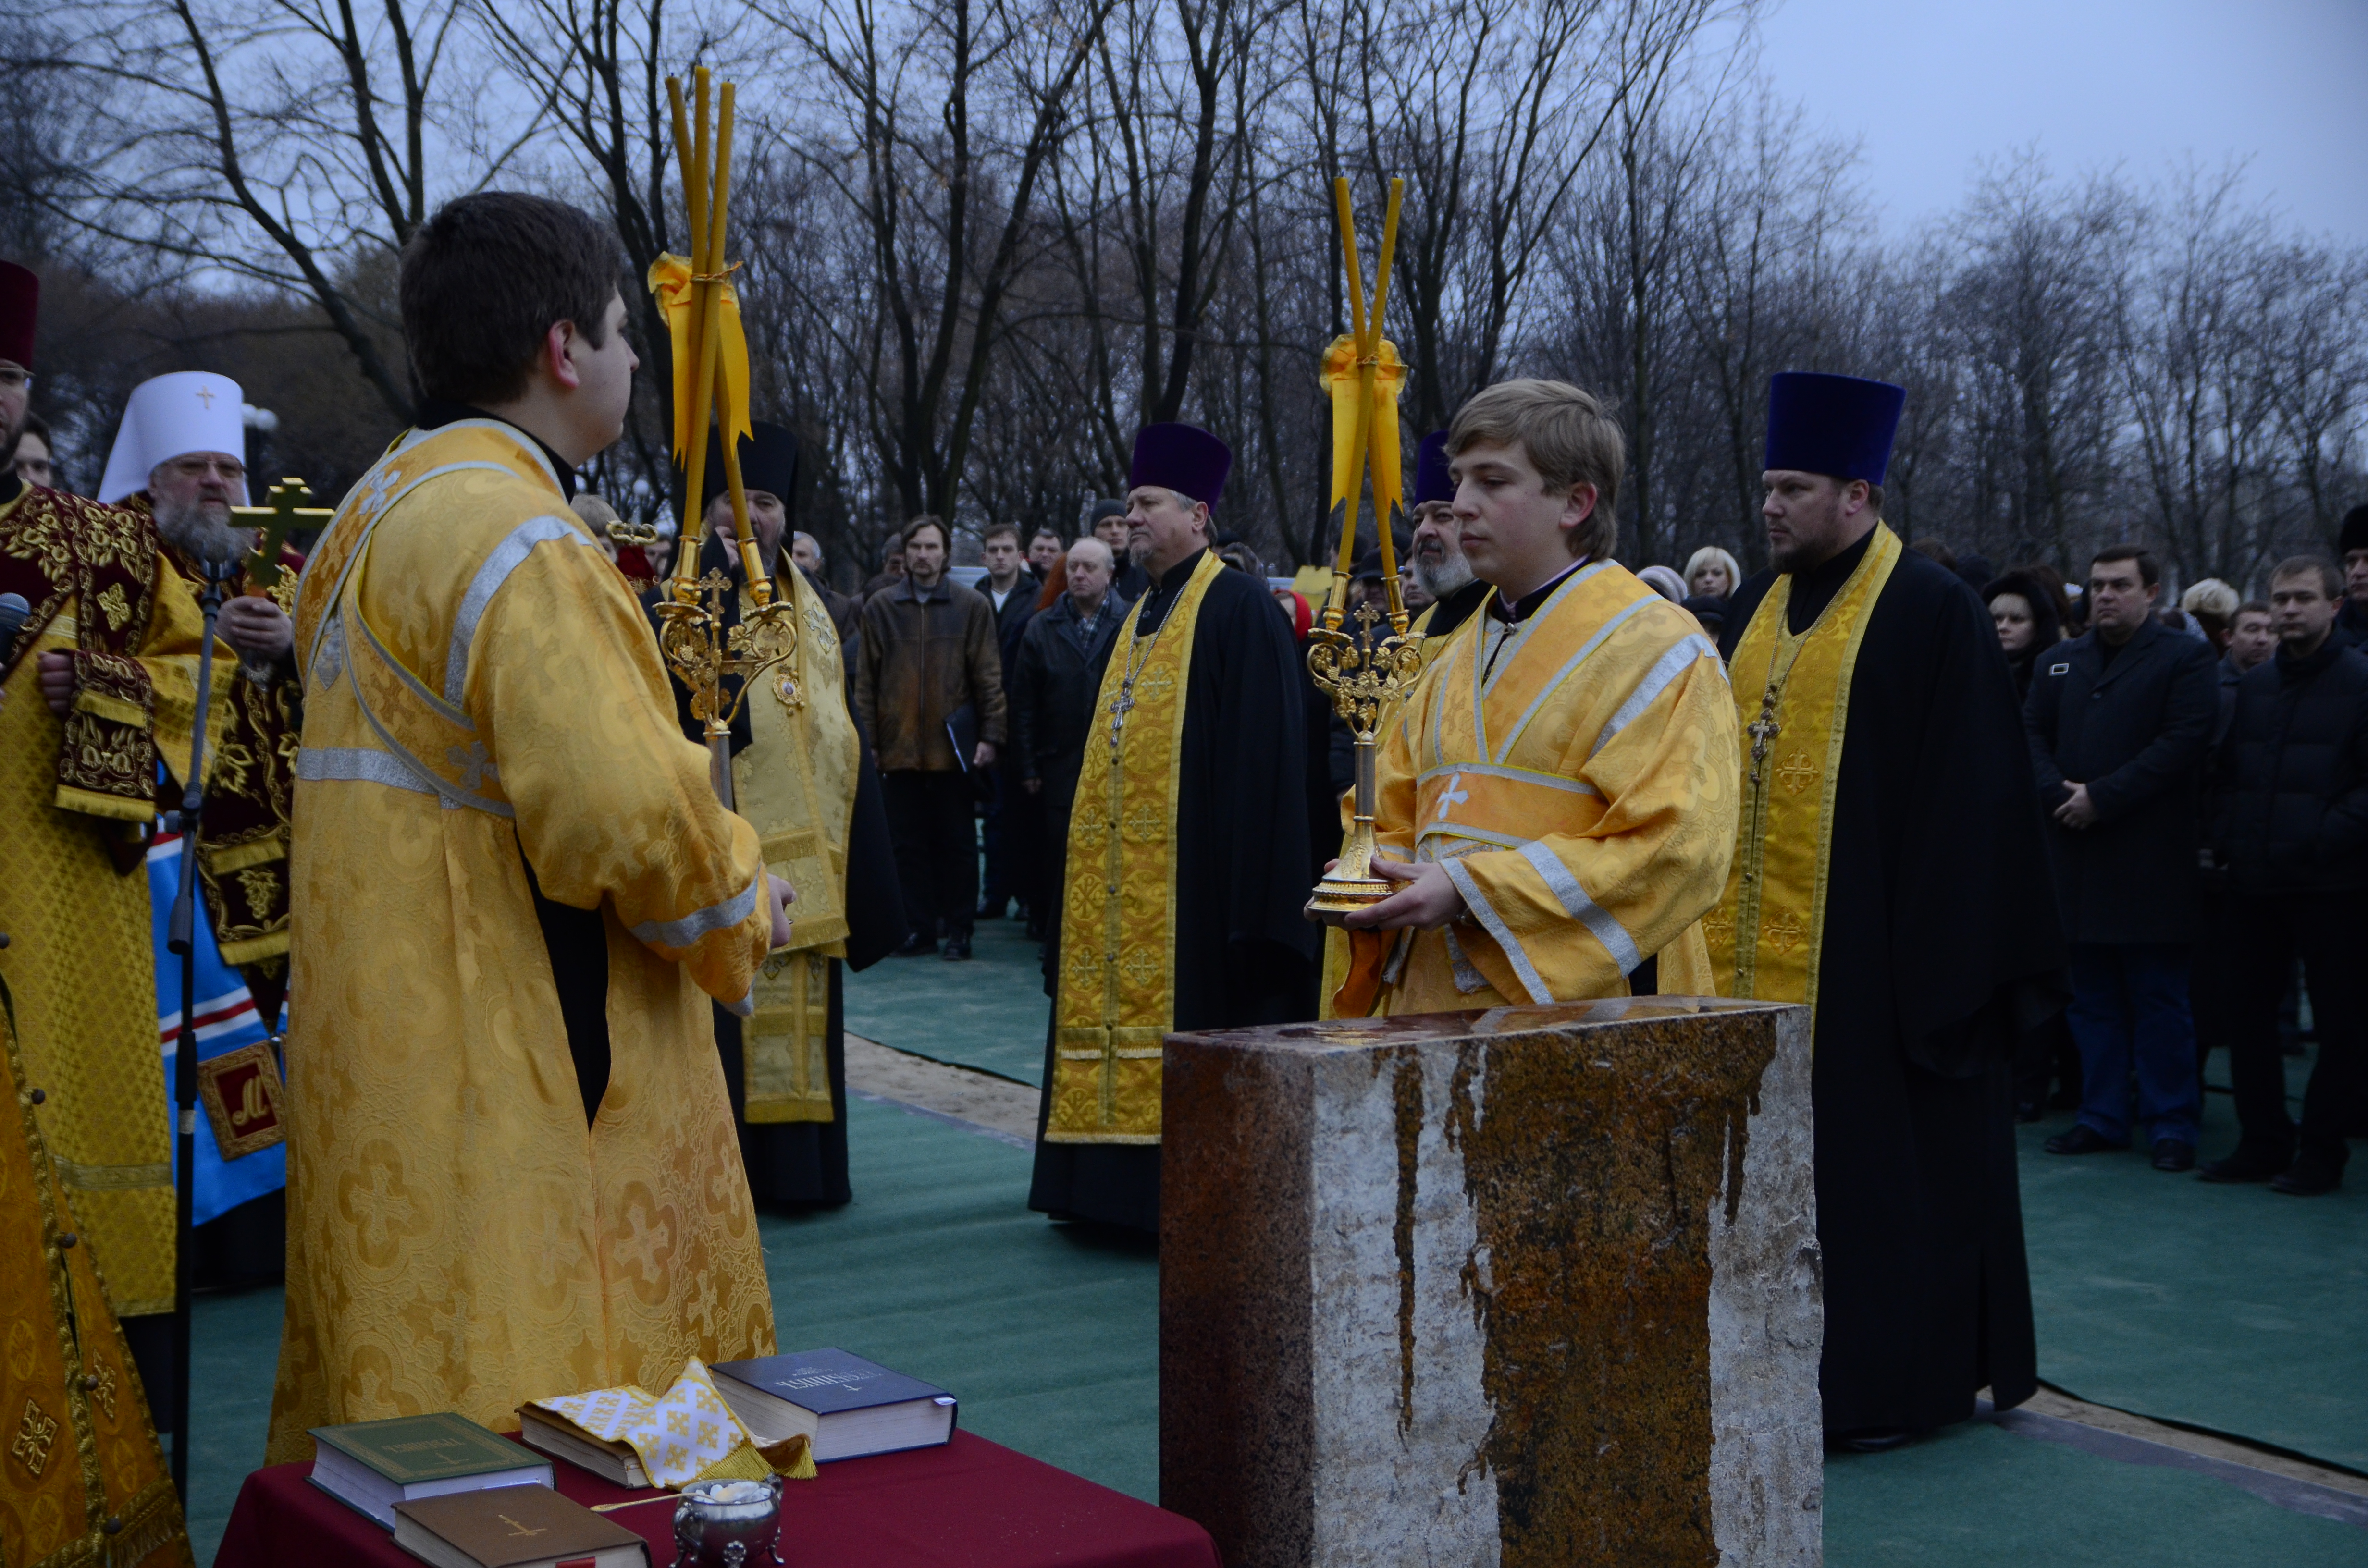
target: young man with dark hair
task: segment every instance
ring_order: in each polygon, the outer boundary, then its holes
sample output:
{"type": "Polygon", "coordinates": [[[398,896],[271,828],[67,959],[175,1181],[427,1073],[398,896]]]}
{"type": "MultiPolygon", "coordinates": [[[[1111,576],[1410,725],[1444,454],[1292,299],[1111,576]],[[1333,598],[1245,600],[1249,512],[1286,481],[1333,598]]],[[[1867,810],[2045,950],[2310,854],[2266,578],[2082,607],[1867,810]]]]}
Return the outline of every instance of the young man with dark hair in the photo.
{"type": "Polygon", "coordinates": [[[1068,545],[1057,529],[1047,523],[1037,528],[1028,543],[1027,555],[1030,569],[1040,584],[1049,582],[1053,567],[1064,558],[1068,545]]]}
{"type": "Polygon", "coordinates": [[[2344,580],[2331,562],[2306,556],[2283,560],[2271,574],[2271,598],[2279,642],[2275,655],[2242,676],[2234,720],[2215,758],[2207,818],[2212,860],[2224,885],[2221,942],[2229,970],[2230,1069],[2241,1135],[2234,1152],[2202,1165],[2202,1179],[2215,1182],[2268,1181],[2275,1191],[2298,1197],[2324,1194],[2339,1187],[2349,1153],[2347,1139],[2368,1099],[2368,992],[2359,957],[2368,939],[2362,896],[2368,894],[2368,656],[2336,634],[2344,580]],[[2298,958],[2303,966],[2318,1038],[2318,1057],[2305,1095],[2299,1128],[2288,1113],[2276,1015],[2298,958]]]}
{"type": "MultiPolygon", "coordinates": [[[[983,821],[985,883],[976,915],[981,919],[1000,918],[1015,896],[1026,905],[1028,882],[1021,867],[1037,853],[1031,803],[1022,798],[1017,755],[1008,745],[1000,751],[992,772],[993,787],[983,821]]],[[[994,612],[1007,719],[1010,710],[1021,635],[1033,615],[1041,582],[1023,563],[1019,531],[1013,524],[990,524],[980,537],[986,573],[978,588],[994,612]]]]}
{"type": "Polygon", "coordinates": [[[1292,635],[1262,581],[1225,566],[1211,546],[1212,520],[1232,465],[1232,450],[1205,429],[1167,423],[1138,431],[1130,467],[1125,531],[1151,588],[1126,613],[1099,683],[1070,816],[1050,980],[1054,994],[1030,1205],[1038,1211],[1157,1231],[1163,1095],[1160,1042],[1168,1032],[1288,1021],[1313,1012],[1315,932],[1300,917],[1307,863],[1304,812],[1287,809],[1304,780],[1301,677],[1292,635]]]}
{"type": "Polygon", "coordinates": [[[1875,1449],[1970,1415],[1985,1384],[2000,1409],[2022,1403],[2035,1389],[2035,1348],[2020,1210],[2009,1071],[2019,1033],[2061,1006],[2062,948],[2051,901],[2030,899],[2047,876],[2021,715],[1989,612],[1958,574],[1902,543],[1880,520],[1883,482],[1906,392],[1891,384],[1833,374],[1781,373],[1770,383],[1763,508],[1772,567],[1739,586],[1725,624],[1727,665],[1745,739],[1739,831],[1725,898],[1705,925],[1722,994],[1815,1006],[1815,1167],[1827,1316],[1821,1378],[1825,1426],[1833,1441],[1875,1449]]]}
{"type": "Polygon", "coordinates": [[[921,957],[940,950],[947,960],[970,960],[979,887],[979,853],[972,771],[994,768],[1006,740],[1007,707],[994,610],[985,597],[947,578],[951,532],[939,517],[923,514],[902,532],[905,575],[868,598],[859,622],[855,707],[878,757],[910,936],[898,955],[921,957]],[[955,719],[966,708],[975,723],[975,741],[957,742],[955,719]]]}
{"type": "Polygon", "coordinates": [[[2159,569],[2149,551],[2123,543],[2098,551],[2089,572],[2090,630],[2038,659],[2023,712],[2039,802],[2050,817],[2047,835],[2058,910],[2066,929],[2074,998],[2068,1019],[2082,1057],[2083,1104],[2074,1127],[2046,1142],[2047,1153],[2071,1156],[2129,1147],[2133,1128],[2128,1087],[2134,1068],[2138,1085],[2136,1119],[2146,1123],[2154,1168],[2171,1173],[2192,1169],[2200,1106],[2189,955],[2200,914],[2196,868],[2197,788],[2217,720],[2217,676],[2211,644],[2169,630],[2150,613],[2159,591],[2159,569]]]}
{"type": "Polygon", "coordinates": [[[294,619],[305,704],[294,816],[287,1305],[269,1450],[274,1463],[309,1455],[308,1427],[441,1409],[514,1431],[521,1400],[668,1376],[686,1361],[764,1354],[773,1347],[770,1298],[705,998],[745,1009],[767,952],[788,940],[787,887],[767,874],[757,832],[717,801],[702,749],[682,736],[664,666],[641,608],[567,506],[575,470],[620,435],[637,360],[624,335],[616,239],[585,213],[539,198],[494,191],[449,202],[405,247],[398,288],[420,415],[347,495],[308,564],[294,619]],[[428,1318],[444,1324],[435,1355],[404,1354],[428,1318]]]}
{"type": "Polygon", "coordinates": [[[1736,722],[1715,649],[1688,617],[1611,558],[1625,449],[1619,427],[1593,395],[1565,382],[1519,379],[1487,387],[1459,410],[1440,448],[1452,463],[1452,510],[1463,558],[1493,592],[1429,659],[1420,683],[1387,724],[1377,768],[1375,876],[1401,885],[1393,895],[1344,919],[1351,936],[1345,979],[1332,997],[1338,1016],[1394,1015],[1664,992],[1707,994],[1712,983],[1699,918],[1715,904],[1735,836],[1733,792],[1699,787],[1736,767],[1736,722]]]}

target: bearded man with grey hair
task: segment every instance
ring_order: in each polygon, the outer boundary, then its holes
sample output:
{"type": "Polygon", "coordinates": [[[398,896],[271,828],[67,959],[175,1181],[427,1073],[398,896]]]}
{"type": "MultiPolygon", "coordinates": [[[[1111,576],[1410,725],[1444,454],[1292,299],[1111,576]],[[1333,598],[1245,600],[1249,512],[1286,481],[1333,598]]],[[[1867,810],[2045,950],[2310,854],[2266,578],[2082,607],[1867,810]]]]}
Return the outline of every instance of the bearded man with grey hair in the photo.
{"type": "MultiPolygon", "coordinates": [[[[156,592],[182,597],[194,615],[209,573],[223,579],[225,595],[217,622],[214,701],[208,721],[205,846],[198,864],[222,958],[241,970],[262,1017],[276,1021],[284,993],[289,941],[287,855],[294,738],[301,726],[301,690],[293,676],[292,604],[302,557],[283,548],[277,579],[268,589],[250,574],[256,531],[239,526],[231,509],[247,503],[242,388],[211,372],[176,372],[153,379],[133,390],[99,489],[100,501],[153,519],[159,541],[156,592]]],[[[160,759],[176,777],[188,767],[187,751],[160,759]]]]}

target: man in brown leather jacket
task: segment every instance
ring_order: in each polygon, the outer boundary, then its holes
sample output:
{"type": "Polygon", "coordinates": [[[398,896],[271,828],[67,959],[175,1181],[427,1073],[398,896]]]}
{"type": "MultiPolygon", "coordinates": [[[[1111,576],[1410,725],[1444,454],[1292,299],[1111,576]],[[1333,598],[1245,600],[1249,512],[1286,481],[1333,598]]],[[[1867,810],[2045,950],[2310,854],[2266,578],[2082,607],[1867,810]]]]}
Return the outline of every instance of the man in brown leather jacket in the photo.
{"type": "Polygon", "coordinates": [[[855,689],[858,716],[871,736],[879,761],[905,903],[915,933],[898,953],[912,956],[936,951],[939,936],[948,960],[968,960],[978,888],[978,847],[969,770],[991,768],[1006,734],[1006,710],[995,614],[984,596],[945,579],[950,532],[939,518],[925,514],[904,530],[905,576],[866,600],[859,624],[855,689]]]}

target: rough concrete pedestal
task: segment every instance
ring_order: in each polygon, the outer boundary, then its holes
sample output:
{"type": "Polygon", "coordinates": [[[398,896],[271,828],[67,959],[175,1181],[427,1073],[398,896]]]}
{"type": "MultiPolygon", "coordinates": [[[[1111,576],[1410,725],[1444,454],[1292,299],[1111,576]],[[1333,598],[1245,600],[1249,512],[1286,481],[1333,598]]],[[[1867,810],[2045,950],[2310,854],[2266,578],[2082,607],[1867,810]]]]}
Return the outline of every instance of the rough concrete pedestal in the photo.
{"type": "Polygon", "coordinates": [[[1161,1503],[1208,1528],[1231,1568],[1257,1565],[1809,1565],[1821,1562],[1820,1279],[1812,1179],[1809,1010],[1765,1004],[1650,997],[1173,1036],[1166,1044],[1161,1254],[1161,1503]]]}

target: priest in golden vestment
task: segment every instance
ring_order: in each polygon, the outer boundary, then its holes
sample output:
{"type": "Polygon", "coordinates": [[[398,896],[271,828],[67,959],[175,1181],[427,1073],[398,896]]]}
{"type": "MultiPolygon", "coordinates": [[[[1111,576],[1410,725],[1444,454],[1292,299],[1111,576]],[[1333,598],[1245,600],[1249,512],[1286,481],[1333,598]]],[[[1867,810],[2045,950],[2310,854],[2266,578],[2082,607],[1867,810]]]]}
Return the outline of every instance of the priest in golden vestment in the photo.
{"type": "MultiPolygon", "coordinates": [[[[736,715],[732,743],[734,809],[755,827],[769,870],[799,890],[790,942],[767,958],[756,983],[754,1012],[745,1019],[719,1004],[712,1011],[715,1032],[751,1192],[761,1202],[832,1205],[849,1201],[842,968],[864,969],[888,955],[906,936],[879,775],[850,709],[842,642],[825,599],[782,546],[797,483],[798,446],[791,431],[757,421],[738,451],[753,535],[780,595],[794,601],[800,642],[792,658],[763,674],[736,715]]],[[[725,609],[728,625],[750,608],[737,551],[720,437],[712,435],[705,469],[711,537],[700,565],[735,583],[725,609]]],[[[678,677],[675,687],[687,735],[703,736],[678,677]]]]}
{"type": "Polygon", "coordinates": [[[1884,478],[1906,394],[1899,386],[1854,377],[1790,371],[1772,378],[1763,484],[1771,569],[1739,585],[1725,629],[1736,707],[1747,740],[1733,868],[1718,909],[1703,922],[1722,994],[1813,1007],[1815,1171],[1827,1326],[1819,1381],[1828,1443],[1879,1449],[1975,1414],[1976,1390],[2006,1410],[2035,1390],[2034,1326],[2021,1227],[2009,1074],[2016,1035],[2062,1006],[2063,947],[2053,901],[2027,895],[2046,881],[2045,851],[2018,699],[1985,605],[1955,576],[1881,523],[1884,478]]]}
{"type": "Polygon", "coordinates": [[[1339,1017],[1372,1016],[1658,993],[1708,994],[1712,983],[1700,922],[1723,886],[1735,833],[1736,722],[1718,654],[1691,620],[1607,556],[1617,540],[1612,509],[1624,460],[1618,427],[1590,394],[1562,382],[1515,380],[1485,390],[1459,411],[1446,444],[1455,468],[1454,516],[1464,557],[1495,592],[1444,643],[1385,731],[1377,767],[1375,872],[1402,889],[1343,921],[1351,933],[1349,970],[1333,1000],[1339,1017]]]}
{"type": "MultiPolygon", "coordinates": [[[[169,1420],[176,1210],[166,1087],[157,1033],[154,945],[142,840],[155,818],[160,772],[176,778],[188,769],[201,619],[196,588],[150,516],[22,483],[12,470],[0,473],[0,590],[23,597],[29,611],[7,654],[0,723],[0,927],[10,938],[0,958],[28,1069],[45,1091],[48,1142],[161,1418],[169,1420]]],[[[0,262],[0,426],[11,440],[25,414],[39,284],[29,271],[0,262]]],[[[187,539],[202,539],[211,525],[187,507],[168,518],[187,539]]],[[[216,685],[211,727],[219,733],[233,696],[228,682],[216,685]]]]}
{"type": "Polygon", "coordinates": [[[692,1355],[712,1361],[771,1352],[770,1297],[705,998],[746,1007],[759,966],[786,925],[754,830],[715,799],[703,753],[681,735],[656,646],[638,603],[567,505],[573,472],[619,436],[637,360],[624,337],[616,238],[585,213],[543,199],[493,191],[448,203],[405,248],[398,284],[406,346],[423,396],[416,426],[399,437],[346,499],[309,563],[295,618],[305,713],[294,817],[287,1299],[269,1451],[273,1463],[305,1457],[310,1426],[445,1409],[509,1430],[521,1401],[630,1383],[665,1388],[692,1355]]]}
{"type": "Polygon", "coordinates": [[[1313,1012],[1316,930],[1301,917],[1308,870],[1301,673],[1289,623],[1259,580],[1228,568],[1208,546],[1211,517],[1230,470],[1232,452],[1210,433],[1166,423],[1140,430],[1132,460],[1127,519],[1130,547],[1150,586],[1127,612],[1102,677],[1072,807],[1054,943],[1058,958],[1030,1206],[1038,1210],[1153,1232],[1158,1228],[1163,1040],[1170,1031],[1291,1021],[1313,1012]]]}

